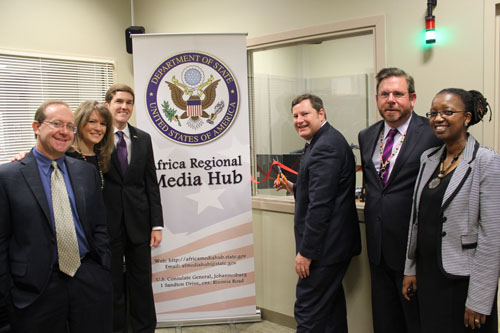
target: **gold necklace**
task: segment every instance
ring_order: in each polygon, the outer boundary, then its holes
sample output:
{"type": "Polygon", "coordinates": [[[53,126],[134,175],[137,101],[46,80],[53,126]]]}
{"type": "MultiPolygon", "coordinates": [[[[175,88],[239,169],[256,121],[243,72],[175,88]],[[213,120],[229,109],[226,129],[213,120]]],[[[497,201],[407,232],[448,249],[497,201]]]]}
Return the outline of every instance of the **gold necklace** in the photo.
{"type": "Polygon", "coordinates": [[[453,165],[459,158],[463,152],[465,148],[466,144],[464,146],[460,151],[460,152],[455,155],[452,160],[446,168],[444,166],[444,162],[446,158],[447,153],[445,149],[440,159],[440,170],[437,176],[429,182],[428,187],[429,189],[433,189],[437,188],[440,184],[441,183],[441,179],[445,177],[447,173],[453,165]]]}

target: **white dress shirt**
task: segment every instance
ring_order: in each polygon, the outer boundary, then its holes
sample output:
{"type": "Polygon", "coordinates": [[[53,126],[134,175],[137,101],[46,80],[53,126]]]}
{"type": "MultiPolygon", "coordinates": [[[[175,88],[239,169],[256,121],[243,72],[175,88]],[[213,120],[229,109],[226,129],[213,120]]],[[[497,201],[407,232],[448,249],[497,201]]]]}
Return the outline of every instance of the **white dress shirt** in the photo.
{"type": "MultiPolygon", "coordinates": [[[[407,131],[412,115],[406,120],[406,122],[396,128],[398,131],[394,137],[394,143],[392,149],[392,153],[399,147],[398,151],[392,157],[388,166],[389,170],[387,177],[389,178],[397,159],[402,147],[401,142],[403,136],[407,131]]],[[[373,153],[372,160],[378,174],[380,171],[380,162],[381,158],[380,147],[380,134],[377,140],[377,144],[373,153]]],[[[383,146],[384,148],[388,138],[389,131],[393,128],[384,121],[384,131],[383,146]]]]}

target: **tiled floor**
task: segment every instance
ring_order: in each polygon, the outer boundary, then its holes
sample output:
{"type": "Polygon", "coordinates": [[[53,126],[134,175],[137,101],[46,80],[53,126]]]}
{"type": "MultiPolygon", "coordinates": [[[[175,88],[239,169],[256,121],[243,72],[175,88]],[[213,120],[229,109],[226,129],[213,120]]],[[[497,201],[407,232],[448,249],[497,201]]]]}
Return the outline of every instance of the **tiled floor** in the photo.
{"type": "Polygon", "coordinates": [[[157,333],[290,333],[296,331],[287,327],[281,326],[271,322],[267,321],[262,321],[255,323],[225,324],[221,325],[199,326],[186,327],[170,328],[162,328],[155,331],[157,333]]]}

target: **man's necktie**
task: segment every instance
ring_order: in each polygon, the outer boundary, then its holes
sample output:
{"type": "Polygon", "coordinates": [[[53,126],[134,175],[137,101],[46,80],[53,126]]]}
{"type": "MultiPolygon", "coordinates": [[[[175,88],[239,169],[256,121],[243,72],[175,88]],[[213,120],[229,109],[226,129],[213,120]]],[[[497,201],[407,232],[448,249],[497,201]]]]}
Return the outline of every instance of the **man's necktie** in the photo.
{"type": "Polygon", "coordinates": [[[391,155],[392,155],[392,151],[394,143],[394,138],[395,136],[398,132],[398,130],[393,128],[389,131],[382,157],[382,161],[385,166],[385,169],[383,170],[382,177],[381,177],[385,186],[387,183],[389,177],[390,161],[388,161],[391,155]]]}
{"type": "Polygon", "coordinates": [[[302,151],[301,158],[300,156],[299,168],[300,170],[300,166],[308,149],[309,149],[310,143],[308,143],[306,142],[304,147],[302,151]]]}
{"type": "Polygon", "coordinates": [[[119,139],[117,143],[117,153],[120,164],[122,175],[125,176],[128,166],[128,162],[127,158],[128,154],[127,147],[124,137],[124,133],[121,131],[117,131],[117,133],[119,137],[119,139]]]}
{"type": "Polygon", "coordinates": [[[64,273],[72,277],[74,276],[80,265],[80,259],[79,250],[75,227],[69,200],[64,178],[57,165],[57,161],[52,161],[53,171],[51,175],[51,194],[56,233],[58,256],[59,270],[64,273]]]}
{"type": "Polygon", "coordinates": [[[302,155],[304,155],[307,151],[310,145],[310,143],[306,142],[304,147],[302,151],[302,155]]]}

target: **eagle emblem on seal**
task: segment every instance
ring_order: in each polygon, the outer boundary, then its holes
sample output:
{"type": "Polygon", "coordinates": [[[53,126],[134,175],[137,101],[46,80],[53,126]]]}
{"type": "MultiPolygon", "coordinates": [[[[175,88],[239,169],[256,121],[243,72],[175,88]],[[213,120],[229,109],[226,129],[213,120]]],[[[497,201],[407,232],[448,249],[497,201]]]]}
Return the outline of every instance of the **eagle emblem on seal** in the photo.
{"type": "Polygon", "coordinates": [[[171,77],[171,82],[165,81],[171,92],[171,99],[175,106],[181,110],[181,116],[176,115],[177,110],[170,107],[166,101],[163,103],[163,110],[170,121],[176,121],[181,127],[181,121],[186,120],[189,127],[196,129],[202,126],[203,122],[202,118],[206,119],[207,123],[212,124],[218,113],[222,111],[224,104],[223,100],[216,105],[214,112],[209,114],[207,110],[212,106],[216,99],[216,89],[221,79],[215,80],[212,74],[205,82],[203,71],[197,66],[188,66],[182,73],[182,82],[176,79],[175,75],[171,77]]]}

